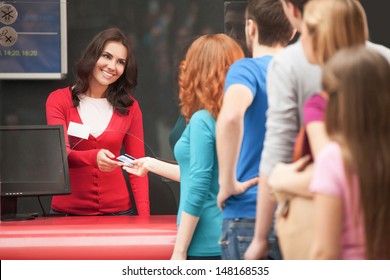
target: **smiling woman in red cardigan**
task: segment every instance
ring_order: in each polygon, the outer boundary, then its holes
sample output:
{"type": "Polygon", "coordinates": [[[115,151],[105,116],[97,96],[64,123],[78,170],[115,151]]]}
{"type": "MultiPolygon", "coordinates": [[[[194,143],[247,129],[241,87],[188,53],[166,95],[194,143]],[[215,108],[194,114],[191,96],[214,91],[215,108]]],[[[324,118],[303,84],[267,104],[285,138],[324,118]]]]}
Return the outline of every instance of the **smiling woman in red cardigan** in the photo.
{"type": "Polygon", "coordinates": [[[71,195],[54,196],[52,202],[52,211],[74,215],[133,215],[136,208],[139,215],[146,216],[150,215],[148,178],[129,175],[130,183],[136,206],[132,204],[120,163],[116,159],[123,145],[126,153],[138,158],[145,156],[143,137],[143,129],[142,114],[138,103],[134,98],[131,93],[137,83],[137,69],[135,57],[129,40],[118,28],[111,28],[98,33],[87,47],[82,57],[77,64],[77,78],[75,84],[67,88],[58,89],[50,94],[46,103],[47,124],[51,125],[58,124],[64,125],[70,172],[70,179],[72,191],[71,195]]]}

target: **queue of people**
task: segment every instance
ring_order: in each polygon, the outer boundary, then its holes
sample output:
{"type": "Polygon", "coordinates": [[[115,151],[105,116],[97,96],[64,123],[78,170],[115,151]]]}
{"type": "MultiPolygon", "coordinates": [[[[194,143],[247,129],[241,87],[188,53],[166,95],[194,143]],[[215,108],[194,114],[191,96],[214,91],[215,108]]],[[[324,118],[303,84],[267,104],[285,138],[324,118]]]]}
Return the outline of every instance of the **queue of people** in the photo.
{"type": "MultiPolygon", "coordinates": [[[[98,33],[87,47],[78,63],[75,83],[66,88],[55,90],[49,96],[46,104],[47,124],[62,124],[65,128],[72,195],[53,197],[52,211],[68,215],[150,215],[148,172],[152,172],[180,183],[180,200],[177,218],[178,228],[172,259],[275,259],[292,258],[325,259],[390,259],[390,229],[387,225],[390,215],[390,150],[390,120],[386,111],[390,106],[390,50],[370,42],[365,12],[358,0],[249,0],[245,13],[245,33],[248,58],[237,41],[224,34],[203,35],[193,41],[179,67],[179,95],[181,114],[185,129],[173,147],[177,165],[144,155],[142,110],[132,93],[137,83],[137,63],[130,41],[119,28],[111,28],[98,33]],[[283,218],[280,209],[296,197],[305,196],[313,209],[308,228],[296,228],[297,235],[308,229],[311,235],[298,249],[299,253],[290,252],[288,235],[274,222],[283,218]],[[299,130],[302,130],[304,150],[292,161],[297,148],[299,130]],[[117,160],[123,151],[136,159],[128,164],[117,160]],[[122,170],[127,171],[135,205],[133,205],[122,170]],[[300,40],[287,47],[296,30],[301,34],[300,40]]],[[[287,211],[295,211],[291,204],[287,211]]]]}

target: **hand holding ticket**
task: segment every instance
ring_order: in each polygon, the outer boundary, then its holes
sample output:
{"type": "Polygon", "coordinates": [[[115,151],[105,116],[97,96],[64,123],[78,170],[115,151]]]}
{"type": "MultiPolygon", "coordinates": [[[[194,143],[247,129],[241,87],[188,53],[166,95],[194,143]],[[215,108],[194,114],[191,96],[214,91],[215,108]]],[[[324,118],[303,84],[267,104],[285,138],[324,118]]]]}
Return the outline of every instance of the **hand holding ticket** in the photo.
{"type": "Polygon", "coordinates": [[[119,156],[118,155],[117,160],[118,160],[126,164],[127,165],[133,166],[132,162],[136,159],[135,158],[127,154],[124,154],[119,156]]]}

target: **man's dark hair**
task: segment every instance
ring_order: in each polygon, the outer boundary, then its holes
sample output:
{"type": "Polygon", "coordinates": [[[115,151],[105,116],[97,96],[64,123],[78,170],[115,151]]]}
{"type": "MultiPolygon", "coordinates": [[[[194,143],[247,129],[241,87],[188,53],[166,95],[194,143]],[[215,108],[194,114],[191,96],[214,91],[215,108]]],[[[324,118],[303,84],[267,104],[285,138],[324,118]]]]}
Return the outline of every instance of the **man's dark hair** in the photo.
{"type": "Polygon", "coordinates": [[[285,46],[289,43],[293,32],[293,28],[284,13],[280,0],[249,0],[248,4],[247,13],[247,18],[255,21],[257,25],[258,29],[259,44],[272,47],[278,44],[285,46]]]}

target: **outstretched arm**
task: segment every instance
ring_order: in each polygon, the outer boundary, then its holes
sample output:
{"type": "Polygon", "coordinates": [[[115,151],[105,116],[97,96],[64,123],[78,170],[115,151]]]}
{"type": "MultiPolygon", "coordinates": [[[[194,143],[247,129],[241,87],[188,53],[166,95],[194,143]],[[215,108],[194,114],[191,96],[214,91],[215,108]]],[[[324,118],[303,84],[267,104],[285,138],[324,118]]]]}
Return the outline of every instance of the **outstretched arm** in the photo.
{"type": "Polygon", "coordinates": [[[143,177],[149,172],[151,172],[175,181],[180,182],[180,170],[178,164],[173,164],[149,157],[146,157],[137,159],[132,162],[133,166],[125,165],[124,164],[123,169],[129,173],[134,175],[143,177]]]}

